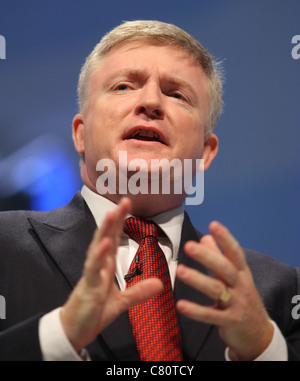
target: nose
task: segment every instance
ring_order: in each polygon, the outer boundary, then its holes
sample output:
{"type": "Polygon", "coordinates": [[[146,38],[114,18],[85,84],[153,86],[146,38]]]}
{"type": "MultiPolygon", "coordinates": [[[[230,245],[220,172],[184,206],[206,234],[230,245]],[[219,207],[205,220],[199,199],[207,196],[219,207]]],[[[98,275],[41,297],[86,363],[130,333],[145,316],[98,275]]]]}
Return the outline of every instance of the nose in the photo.
{"type": "Polygon", "coordinates": [[[163,119],[164,115],[163,101],[162,97],[163,95],[159,86],[153,83],[144,85],[140,92],[140,96],[135,110],[136,114],[143,114],[151,119],[163,119]]]}

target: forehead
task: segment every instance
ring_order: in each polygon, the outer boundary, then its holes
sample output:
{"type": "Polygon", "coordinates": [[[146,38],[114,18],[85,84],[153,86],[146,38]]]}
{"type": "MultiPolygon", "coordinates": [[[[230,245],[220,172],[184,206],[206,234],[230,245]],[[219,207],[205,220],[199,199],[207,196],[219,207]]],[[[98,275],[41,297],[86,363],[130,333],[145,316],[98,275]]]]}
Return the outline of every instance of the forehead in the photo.
{"type": "MultiPolygon", "coordinates": [[[[101,60],[101,64],[105,64],[106,61],[112,61],[117,60],[119,56],[125,56],[129,60],[131,56],[136,59],[139,55],[141,59],[143,59],[143,55],[152,52],[156,50],[158,53],[158,55],[153,56],[151,61],[159,61],[160,56],[165,56],[169,55],[171,60],[174,56],[174,59],[178,59],[179,56],[183,60],[190,61],[191,64],[201,67],[201,65],[193,58],[192,54],[184,50],[178,46],[163,45],[155,41],[145,39],[141,40],[125,41],[120,43],[111,49],[101,60]]],[[[121,64],[123,62],[118,62],[121,64]]]]}
{"type": "Polygon", "coordinates": [[[132,41],[126,41],[119,44],[110,50],[105,56],[101,58],[94,74],[93,82],[96,81],[99,85],[99,80],[103,82],[117,74],[125,73],[127,70],[131,70],[142,73],[146,75],[152,72],[157,72],[162,76],[177,78],[184,78],[190,80],[197,87],[197,81],[206,82],[207,78],[200,63],[188,52],[177,46],[163,45],[147,40],[136,40],[132,41]]]}

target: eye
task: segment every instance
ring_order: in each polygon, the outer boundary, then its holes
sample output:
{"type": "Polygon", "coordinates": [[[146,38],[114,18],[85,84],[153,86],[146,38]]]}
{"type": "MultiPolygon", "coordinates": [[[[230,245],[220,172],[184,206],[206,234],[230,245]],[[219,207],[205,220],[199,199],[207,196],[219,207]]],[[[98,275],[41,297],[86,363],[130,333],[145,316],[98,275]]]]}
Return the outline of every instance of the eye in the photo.
{"type": "Polygon", "coordinates": [[[115,89],[115,90],[122,91],[127,90],[129,88],[127,84],[120,84],[116,86],[115,89]]]}
{"type": "Polygon", "coordinates": [[[172,95],[171,93],[171,96],[178,99],[182,99],[183,98],[181,94],[177,93],[173,93],[172,95]]]}
{"type": "Polygon", "coordinates": [[[186,97],[181,94],[182,93],[176,92],[174,92],[170,94],[170,96],[176,99],[182,100],[183,101],[187,101],[186,97]]]}

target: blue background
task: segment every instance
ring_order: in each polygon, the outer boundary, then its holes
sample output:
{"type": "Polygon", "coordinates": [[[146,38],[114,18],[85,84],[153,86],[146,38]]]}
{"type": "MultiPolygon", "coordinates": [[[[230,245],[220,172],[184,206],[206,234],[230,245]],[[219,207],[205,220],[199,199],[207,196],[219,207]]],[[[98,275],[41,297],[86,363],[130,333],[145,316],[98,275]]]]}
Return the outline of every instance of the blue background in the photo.
{"type": "Polygon", "coordinates": [[[223,60],[226,76],[224,101],[225,108],[216,130],[220,143],[220,150],[210,169],[205,174],[205,198],[202,205],[187,208],[197,227],[205,233],[210,220],[217,219],[226,224],[243,245],[263,252],[290,264],[300,266],[299,173],[300,60],[294,60],[291,55],[293,35],[300,35],[300,0],[226,0],[194,1],[154,0],[150,1],[120,0],[105,1],[97,0],[0,0],[0,34],[6,38],[6,59],[0,62],[0,209],[17,208],[50,209],[68,202],[75,191],[81,187],[78,168],[78,158],[71,141],[71,122],[77,111],[76,92],[78,74],[85,58],[103,34],[125,20],[142,19],[156,19],[177,24],[198,39],[218,59],[223,60]]]}

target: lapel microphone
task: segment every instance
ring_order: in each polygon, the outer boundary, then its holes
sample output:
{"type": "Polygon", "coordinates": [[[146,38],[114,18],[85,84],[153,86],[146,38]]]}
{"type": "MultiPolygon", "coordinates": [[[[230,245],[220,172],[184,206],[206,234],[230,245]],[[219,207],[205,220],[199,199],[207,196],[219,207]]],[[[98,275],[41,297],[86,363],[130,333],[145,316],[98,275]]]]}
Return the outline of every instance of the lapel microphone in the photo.
{"type": "Polygon", "coordinates": [[[135,276],[142,274],[142,271],[138,269],[139,258],[137,254],[134,259],[135,261],[135,267],[132,273],[130,273],[126,274],[124,278],[126,282],[128,281],[135,276]]]}

